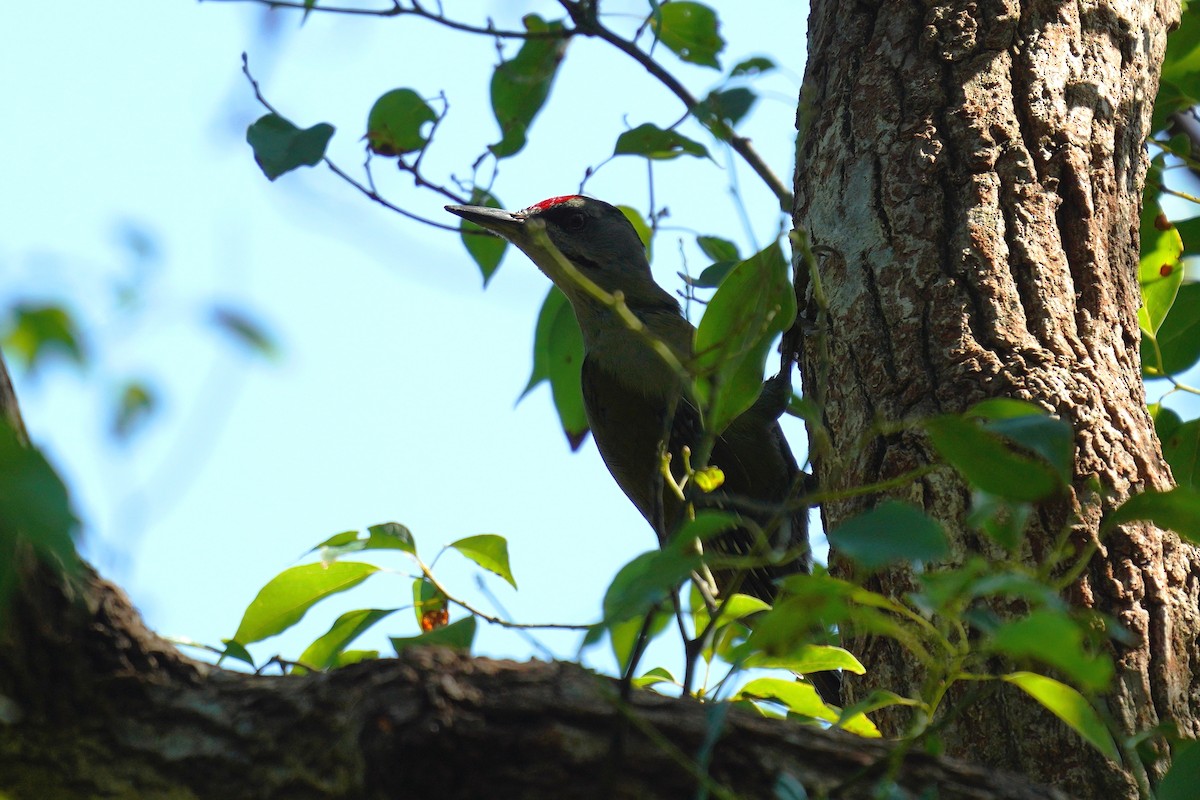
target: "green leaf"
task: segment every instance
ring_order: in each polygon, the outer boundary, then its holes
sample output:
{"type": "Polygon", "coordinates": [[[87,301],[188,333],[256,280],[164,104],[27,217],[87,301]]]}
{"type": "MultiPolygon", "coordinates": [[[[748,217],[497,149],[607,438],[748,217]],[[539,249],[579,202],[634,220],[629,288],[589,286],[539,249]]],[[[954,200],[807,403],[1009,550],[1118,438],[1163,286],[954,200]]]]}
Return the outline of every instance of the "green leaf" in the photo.
{"type": "Polygon", "coordinates": [[[535,334],[532,374],[521,398],[543,381],[549,381],[556,409],[564,432],[572,450],[577,450],[585,440],[589,429],[583,402],[581,375],[583,356],[583,341],[577,320],[564,294],[555,287],[551,287],[540,311],[535,334]]]}
{"type": "Polygon", "coordinates": [[[1081,625],[1061,611],[1037,610],[1022,618],[1002,623],[991,635],[989,642],[994,650],[1016,658],[1032,658],[1059,670],[1084,687],[1098,691],[1107,686],[1113,676],[1113,668],[1110,660],[1084,648],[1084,632],[1081,625]]]}
{"type": "MultiPolygon", "coordinates": [[[[515,57],[500,64],[494,71],[491,82],[491,100],[494,114],[502,135],[501,141],[488,147],[496,159],[508,158],[522,150],[526,143],[528,129],[547,99],[559,65],[565,54],[568,37],[540,36],[526,39],[515,57]]],[[[530,14],[523,19],[529,33],[560,33],[564,30],[560,21],[546,22],[536,15],[530,14]]]]}
{"type": "Polygon", "coordinates": [[[633,678],[632,683],[636,688],[646,688],[665,683],[678,686],[679,682],[667,669],[660,667],[656,667],[647,671],[641,676],[633,678]]]}
{"type": "Polygon", "coordinates": [[[853,517],[830,531],[828,537],[830,544],[838,553],[849,557],[868,569],[874,570],[898,561],[921,562],[935,561],[948,556],[949,550],[944,532],[940,524],[913,506],[893,500],[887,500],[866,513],[853,517]]]}
{"type": "MultiPolygon", "coordinates": [[[[330,627],[329,631],[311,643],[296,661],[308,668],[321,671],[334,667],[349,644],[380,620],[393,613],[397,609],[361,609],[342,614],[330,627]]],[[[308,671],[305,667],[292,670],[299,674],[308,671]]]]}
{"type": "Polygon", "coordinates": [[[1148,520],[1158,527],[1171,530],[1194,543],[1200,543],[1200,491],[1190,487],[1181,486],[1165,492],[1149,490],[1131,497],[1103,520],[1105,530],[1122,523],[1135,520],[1148,520]]]}
{"type": "Polygon", "coordinates": [[[1059,489],[1061,484],[1056,472],[1047,464],[1013,451],[997,436],[974,423],[956,415],[944,415],[924,421],[924,426],[939,453],[973,485],[991,494],[1016,500],[1031,502],[1046,497],[1059,489]]]}
{"type": "Polygon", "coordinates": [[[715,236],[697,236],[697,243],[704,254],[715,262],[703,270],[697,278],[693,279],[682,276],[689,285],[699,288],[717,288],[731,270],[742,260],[737,247],[733,242],[715,236]]]}
{"type": "Polygon", "coordinates": [[[424,646],[440,646],[465,651],[470,651],[477,628],[477,622],[474,616],[469,616],[448,625],[420,635],[411,637],[391,637],[390,640],[397,655],[410,648],[424,646]]]}
{"type": "Polygon", "coordinates": [[[1174,744],[1172,748],[1172,762],[1168,771],[1156,787],[1155,800],[1194,800],[1196,788],[1200,783],[1200,743],[1195,740],[1186,740],[1174,744]]]}
{"type": "Polygon", "coordinates": [[[415,556],[416,552],[415,540],[409,528],[394,521],[368,526],[368,538],[363,549],[397,549],[415,556]]]}
{"type": "Polygon", "coordinates": [[[737,262],[742,259],[735,243],[719,237],[701,235],[696,237],[696,241],[702,252],[709,258],[716,262],[725,261],[737,262]]]}
{"type": "Polygon", "coordinates": [[[36,373],[47,357],[57,354],[65,357],[79,366],[87,362],[79,330],[69,312],[61,306],[26,303],[18,303],[12,307],[3,343],[5,351],[31,373],[36,373]]]}
{"type": "Polygon", "coordinates": [[[1178,230],[1167,218],[1156,202],[1147,202],[1144,206],[1141,217],[1141,252],[1139,266],[1139,282],[1143,301],[1138,313],[1139,325],[1145,334],[1152,336],[1156,334],[1172,305],[1184,277],[1183,263],[1179,260],[1183,250],[1183,244],[1178,230]]]}
{"type": "Polygon", "coordinates": [[[1156,417],[1156,427],[1162,442],[1163,454],[1171,467],[1173,477],[1179,486],[1195,489],[1200,487],[1200,420],[1192,420],[1185,423],[1180,422],[1178,416],[1167,410],[1167,414],[1174,417],[1175,424],[1170,425],[1170,416],[1160,415],[1165,425],[1169,427],[1169,432],[1165,436],[1159,426],[1159,417],[1156,417]]]}
{"type": "Polygon", "coordinates": [[[752,654],[742,662],[742,667],[751,668],[785,669],[801,674],[806,674],[825,671],[842,670],[856,674],[865,674],[865,668],[853,654],[838,646],[802,643],[792,651],[776,655],[761,653],[752,654]]]}
{"type": "Polygon", "coordinates": [[[663,130],[650,123],[645,123],[635,128],[624,132],[618,137],[614,150],[614,156],[625,155],[635,155],[655,160],[669,160],[684,155],[706,158],[710,155],[703,145],[673,130],[663,130]]]}
{"type": "Polygon", "coordinates": [[[414,578],[412,589],[414,614],[419,627],[423,631],[439,628],[443,626],[448,619],[449,599],[432,581],[425,577],[414,578]]]}
{"type": "Polygon", "coordinates": [[[694,365],[697,374],[696,387],[705,417],[705,425],[713,433],[720,434],[729,423],[751,406],[760,393],[766,360],[774,338],[789,328],[796,315],[795,299],[789,279],[789,268],[780,245],[776,241],[763,250],[738,264],[725,278],[708,304],[695,334],[694,365]]]}
{"type": "Polygon", "coordinates": [[[247,608],[233,639],[244,646],[280,633],[300,621],[308,610],[319,601],[331,595],[345,591],[357,585],[380,569],[376,566],[364,563],[340,561],[328,564],[317,563],[292,567],[279,574],[265,585],[247,608]]]}
{"type": "Polygon", "coordinates": [[[1146,345],[1146,337],[1143,338],[1143,373],[1150,377],[1179,374],[1194,366],[1200,359],[1200,283],[1184,283],[1179,289],[1170,311],[1158,329],[1157,338],[1158,348],[1162,355],[1162,363],[1158,364],[1153,347],[1146,345]]]}
{"type": "Polygon", "coordinates": [[[213,325],[228,336],[238,345],[251,352],[264,357],[273,358],[279,354],[279,348],[277,342],[261,323],[245,312],[228,306],[218,305],[212,307],[210,319],[213,325]]]}
{"type": "Polygon", "coordinates": [[[496,574],[505,580],[516,590],[517,585],[511,572],[506,539],[501,536],[493,534],[480,534],[455,541],[448,546],[455,549],[480,566],[496,574]]]}
{"type": "Polygon", "coordinates": [[[416,546],[412,533],[406,526],[393,522],[369,526],[365,539],[356,531],[349,531],[336,534],[310,549],[309,553],[320,552],[324,562],[332,561],[347,553],[369,550],[399,550],[416,556],[416,546]]]}
{"type": "MultiPolygon", "coordinates": [[[[504,238],[492,234],[476,224],[465,219],[461,219],[459,224],[460,236],[465,248],[479,267],[482,274],[485,288],[499,266],[507,249],[508,243],[504,238]]],[[[495,196],[480,187],[473,187],[469,204],[499,209],[503,207],[495,196]]]]}
{"type": "Polygon", "coordinates": [[[221,641],[225,645],[225,649],[217,663],[227,658],[232,658],[247,664],[252,668],[256,668],[256,665],[249,651],[243,646],[234,640],[225,639],[221,641]]]}
{"type": "Polygon", "coordinates": [[[879,738],[881,734],[873,723],[862,714],[847,716],[822,701],[813,685],[792,680],[776,678],[761,678],[749,681],[732,700],[753,699],[771,701],[784,706],[789,713],[839,724],[844,730],[868,738],[879,738]]]}
{"type": "Polygon", "coordinates": [[[1115,762],[1120,762],[1120,757],[1111,735],[1096,712],[1081,694],[1072,688],[1049,677],[1027,672],[1016,672],[1002,676],[1002,680],[1017,686],[1058,717],[1101,753],[1115,762]]]}
{"type": "Polygon", "coordinates": [[[158,402],[156,395],[146,384],[136,381],[129,381],[122,386],[117,400],[117,407],[113,418],[112,433],[118,440],[126,440],[141,426],[150,419],[156,409],[158,402]]]}
{"type": "Polygon", "coordinates": [[[287,119],[272,113],[260,118],[248,128],[246,138],[253,150],[255,159],[263,173],[272,181],[284,174],[301,166],[314,166],[321,162],[335,128],[327,123],[319,123],[307,129],[300,129],[287,119]]]}
{"type": "Polygon", "coordinates": [[[695,2],[679,1],[666,3],[657,6],[650,18],[651,28],[661,42],[684,61],[720,70],[720,65],[717,57],[726,45],[719,32],[719,22],[715,12],[711,8],[695,2]]]}
{"type": "Polygon", "coordinates": [[[424,149],[428,140],[421,130],[424,126],[437,120],[438,116],[425,100],[412,89],[404,88],[389,91],[378,98],[369,113],[366,136],[369,148],[376,154],[387,157],[395,156],[424,149]]]}
{"type": "Polygon", "coordinates": [[[823,719],[833,722],[837,720],[838,714],[825,704],[811,685],[790,679],[764,677],[749,681],[731,700],[765,700],[777,702],[787,708],[789,712],[812,718],[823,719]]]}
{"type": "Polygon", "coordinates": [[[673,594],[675,590],[701,563],[700,556],[691,545],[674,543],[662,549],[643,553],[620,569],[608,588],[603,601],[604,626],[608,626],[634,619],[641,619],[649,610],[662,603],[673,594]]]}

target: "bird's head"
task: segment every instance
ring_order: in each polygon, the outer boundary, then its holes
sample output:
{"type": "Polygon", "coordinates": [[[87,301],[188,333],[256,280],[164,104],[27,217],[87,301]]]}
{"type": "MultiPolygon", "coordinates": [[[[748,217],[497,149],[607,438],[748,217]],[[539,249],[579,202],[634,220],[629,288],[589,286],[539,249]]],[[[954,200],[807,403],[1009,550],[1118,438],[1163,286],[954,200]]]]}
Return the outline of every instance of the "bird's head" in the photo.
{"type": "Polygon", "coordinates": [[[643,244],[636,230],[620,209],[603,201],[578,195],[552,197],[516,212],[478,206],[449,205],[447,210],[507,240],[523,251],[575,304],[586,297],[570,274],[564,270],[554,248],[582,274],[607,292],[622,291],[631,307],[641,304],[662,303],[664,296],[673,301],[653,280],[643,244]],[[539,222],[544,226],[544,236],[538,234],[539,222]]]}

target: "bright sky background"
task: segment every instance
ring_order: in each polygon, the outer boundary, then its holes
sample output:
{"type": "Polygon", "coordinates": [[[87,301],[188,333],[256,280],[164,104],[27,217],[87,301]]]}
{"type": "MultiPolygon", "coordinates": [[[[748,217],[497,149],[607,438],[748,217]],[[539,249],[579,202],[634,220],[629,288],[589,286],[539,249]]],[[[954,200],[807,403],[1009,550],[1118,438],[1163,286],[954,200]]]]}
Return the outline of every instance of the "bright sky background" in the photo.
{"type": "MultiPolygon", "coordinates": [[[[86,324],[97,365],[84,377],[66,366],[15,378],[30,432],[65,476],[85,526],[84,553],[108,576],[126,588],[156,631],[214,643],[230,635],[261,585],[331,534],[392,519],[409,525],[426,557],[447,541],[486,531],[507,536],[519,593],[489,574],[487,583],[515,619],[525,622],[594,622],[605,587],[620,565],[653,546],[653,534],[610,479],[591,443],[572,456],[556,423],[547,386],[514,405],[528,378],[534,321],[549,284],[519,253],[510,253],[488,289],[455,235],[416,224],[370,203],[322,167],[266,181],[244,141],[245,127],[262,113],[240,71],[243,50],[269,101],[299,125],[330,122],[338,128],[329,153],[347,171],[361,169],[366,114],[377,95],[406,86],[429,98],[445,90],[451,109],[423,166],[430,179],[469,175],[473,159],[499,136],[486,99],[495,44],[413,18],[373,19],[273,12],[251,4],[127,2],[9,3],[0,12],[5,147],[0,152],[0,260],[6,296],[66,301],[86,324]],[[113,446],[107,434],[112,385],[130,375],[151,379],[163,401],[161,413],[127,446],[113,446]],[[261,319],[283,346],[274,364],[242,353],[205,322],[213,301],[229,303],[261,319]],[[134,274],[143,274],[144,303],[133,317],[118,310],[112,286],[134,274]],[[143,231],[157,256],[139,267],[127,244],[132,232],[143,231]]],[[[668,127],[683,113],[679,103],[632,62],[597,41],[576,40],[523,154],[502,163],[495,191],[509,209],[576,190],[586,168],[604,162],[621,130],[648,121],[668,127]]],[[[695,231],[731,237],[747,253],[771,240],[783,223],[767,190],[694,125],[683,130],[711,148],[717,164],[678,160],[655,167],[655,200],[672,214],[656,245],[656,275],[673,290],[683,254],[693,273],[707,265],[694,243],[695,231]],[[729,191],[736,179],[749,211],[749,232],[729,191]]],[[[786,182],[791,182],[796,100],[803,68],[806,4],[781,0],[748,3],[712,2],[722,15],[726,69],[749,55],[769,54],[782,69],[755,84],[763,96],[743,129],[786,182]]],[[[298,633],[265,642],[252,652],[293,656],[344,610],[409,605],[410,580],[377,575],[364,585],[313,610],[298,633]]],[[[606,164],[585,188],[591,195],[649,210],[645,161],[627,157],[606,164]]],[[[556,17],[557,3],[496,1],[451,3],[459,19],[511,28],[530,10],[556,17]]],[[[378,187],[395,203],[454,224],[438,198],[376,161],[378,187]]],[[[435,571],[453,591],[491,610],[474,585],[479,568],[448,552],[435,571]]],[[[527,659],[535,648],[515,634],[484,625],[476,642],[479,654],[527,659]]],[[[717,86],[718,72],[681,64],[663,48],[657,56],[699,95],[717,86]]],[[[388,650],[385,636],[415,633],[411,612],[387,619],[358,645],[388,650]]],[[[560,656],[573,657],[579,636],[537,634],[536,639],[560,656]]],[[[607,0],[606,11],[645,14],[643,0],[607,0]]],[[[791,440],[803,459],[802,427],[791,426],[791,440]]],[[[601,649],[589,663],[610,663],[601,649]]]]}

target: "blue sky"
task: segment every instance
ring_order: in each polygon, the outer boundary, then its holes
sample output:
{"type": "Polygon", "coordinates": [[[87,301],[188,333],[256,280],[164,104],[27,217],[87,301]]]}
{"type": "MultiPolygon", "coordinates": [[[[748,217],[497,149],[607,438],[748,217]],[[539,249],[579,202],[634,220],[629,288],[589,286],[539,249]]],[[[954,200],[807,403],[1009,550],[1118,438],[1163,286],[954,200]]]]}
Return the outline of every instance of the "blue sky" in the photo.
{"type": "MultiPolygon", "coordinates": [[[[453,539],[484,532],[507,536],[520,592],[486,576],[484,581],[518,621],[588,622],[596,619],[604,589],[619,566],[653,545],[653,534],[609,478],[592,444],[571,455],[554,419],[546,386],[514,405],[528,377],[534,320],[548,284],[524,258],[511,252],[487,290],[456,236],[410,222],[367,201],[322,167],[266,181],[244,142],[245,127],[262,113],[240,73],[243,50],[271,103],[301,126],[327,120],[338,128],[329,152],[346,170],[359,170],[366,114],[377,95],[406,86],[429,98],[445,90],[451,109],[424,164],[431,178],[468,177],[475,156],[499,137],[487,103],[488,78],[497,58],[493,42],[445,31],[416,19],[383,20],[267,13],[254,4],[128,2],[7,5],[0,15],[6,147],[0,152],[0,260],[10,296],[65,300],[95,331],[97,361],[85,377],[63,367],[15,378],[31,433],[67,479],[86,527],[85,554],[123,586],[156,630],[212,643],[233,633],[242,612],[262,584],[330,534],[393,519],[411,527],[424,554],[453,539]],[[126,447],[108,441],[105,386],[126,374],[149,377],[163,398],[162,412],[126,447]],[[231,347],[204,322],[214,301],[244,309],[263,321],[283,346],[281,359],[267,363],[231,347]],[[121,313],[112,299],[113,280],[131,273],[127,230],[145,231],[159,256],[144,265],[144,300],[136,317],[121,313]]],[[[510,209],[575,190],[586,168],[605,161],[619,132],[647,120],[667,127],[683,113],[678,103],[634,64],[597,41],[575,41],[525,152],[502,163],[495,191],[510,209]]],[[[783,224],[767,191],[697,129],[683,129],[712,148],[716,164],[672,162],[655,166],[655,200],[671,210],[669,226],[656,242],[655,274],[672,290],[684,261],[694,272],[707,264],[693,242],[695,231],[731,237],[746,253],[770,240],[783,224]],[[740,185],[751,223],[744,225],[729,186],[740,185]]],[[[770,54],[783,69],[757,84],[763,97],[744,127],[770,164],[790,183],[796,98],[803,66],[805,5],[778,0],[753,4],[714,2],[724,21],[725,67],[751,55],[770,54]]],[[[291,654],[348,608],[407,605],[410,581],[400,576],[380,576],[309,614],[299,632],[263,643],[256,655],[291,654]]],[[[586,185],[589,195],[648,209],[646,162],[626,157],[609,163],[586,185]]],[[[395,203],[440,220],[442,200],[377,162],[378,188],[395,203]]],[[[514,28],[527,11],[555,14],[555,3],[456,3],[462,18],[514,28]]],[[[448,553],[436,569],[452,590],[490,610],[474,583],[479,569],[448,553]]],[[[485,625],[477,641],[479,653],[524,659],[535,651],[524,638],[485,625]]],[[[718,72],[680,64],[664,50],[658,56],[700,94],[717,85],[718,72]]],[[[363,645],[386,648],[385,636],[413,633],[407,611],[383,623],[363,645]]],[[[578,636],[535,634],[561,657],[574,655],[578,636]]],[[[610,2],[605,8],[643,14],[644,2],[610,2]]],[[[802,428],[791,426],[793,445],[803,451],[802,428]]]]}

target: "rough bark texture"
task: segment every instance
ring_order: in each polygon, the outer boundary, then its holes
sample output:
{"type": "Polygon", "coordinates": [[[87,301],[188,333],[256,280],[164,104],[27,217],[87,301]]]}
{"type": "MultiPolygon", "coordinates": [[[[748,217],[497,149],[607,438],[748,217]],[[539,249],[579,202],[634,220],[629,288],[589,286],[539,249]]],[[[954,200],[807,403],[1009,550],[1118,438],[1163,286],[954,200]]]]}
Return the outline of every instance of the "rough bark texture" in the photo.
{"type": "Polygon", "coordinates": [[[0,693],[5,724],[0,727],[0,791],[16,800],[118,798],[288,798],[677,798],[694,796],[703,773],[714,797],[773,798],[779,781],[798,780],[813,797],[875,798],[880,782],[892,781],[912,796],[1065,800],[1065,795],[1010,775],[920,754],[899,755],[884,743],[758,716],[746,711],[639,692],[623,704],[615,682],[571,664],[492,661],[435,649],[414,650],[397,659],[363,663],[333,672],[300,677],[256,676],[230,672],[186,659],[144,627],[120,590],[89,573],[67,583],[24,555],[27,577],[0,644],[0,693]]]}
{"type": "MultiPolygon", "coordinates": [[[[1041,508],[1029,531],[1027,559],[1038,563],[1065,524],[1079,547],[1096,539],[1102,514],[1130,493],[1171,484],[1144,402],[1139,356],[1138,220],[1146,161],[1143,149],[1167,32],[1179,15],[1168,0],[962,0],[948,2],[813,0],[810,24],[810,57],[800,112],[795,220],[827,254],[820,267],[827,308],[820,334],[807,337],[802,358],[806,393],[822,402],[831,446],[814,451],[818,475],[826,488],[839,489],[892,477],[934,460],[929,445],[917,433],[875,434],[873,426],[963,410],[980,399],[1001,396],[1029,399],[1073,423],[1077,445],[1073,497],[1041,508]],[[1094,479],[1103,489],[1101,497],[1085,488],[1094,479]]],[[[1173,719],[1191,736],[1197,733],[1198,554],[1174,536],[1146,526],[1129,526],[1108,535],[1069,599],[1119,618],[1137,640],[1114,651],[1119,675],[1107,705],[1120,726],[1131,733],[1173,719]]],[[[945,734],[951,751],[1092,797],[1116,798],[1136,795],[1131,774],[1099,756],[1047,713],[1007,687],[966,712],[945,734]]],[[[899,494],[948,524],[957,554],[989,551],[989,543],[961,525],[970,495],[948,469],[934,473],[899,494]]],[[[889,640],[850,642],[868,668],[864,683],[915,693],[923,677],[916,663],[889,640]]],[[[873,587],[896,597],[912,588],[912,575],[899,571],[883,575],[873,587]]],[[[869,500],[826,505],[827,527],[863,509],[869,500]]],[[[819,315],[803,280],[797,289],[813,320],[819,315]]]]}

